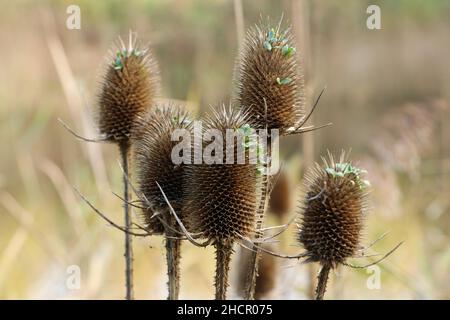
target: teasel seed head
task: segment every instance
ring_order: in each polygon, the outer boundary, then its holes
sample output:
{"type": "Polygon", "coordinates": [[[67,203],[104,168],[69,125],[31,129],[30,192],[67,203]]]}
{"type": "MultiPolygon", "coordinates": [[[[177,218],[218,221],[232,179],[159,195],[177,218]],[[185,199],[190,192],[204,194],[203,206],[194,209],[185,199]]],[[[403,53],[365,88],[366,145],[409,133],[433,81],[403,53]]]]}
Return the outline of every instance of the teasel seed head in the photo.
{"type": "Polygon", "coordinates": [[[276,216],[280,219],[282,219],[290,212],[291,206],[291,188],[289,178],[287,174],[283,171],[277,179],[274,187],[270,195],[269,204],[269,212],[276,216]]]}
{"type": "MultiPolygon", "coordinates": [[[[183,180],[183,164],[175,165],[172,160],[171,155],[173,148],[179,141],[172,141],[171,136],[175,129],[183,129],[190,130],[191,122],[188,117],[188,113],[180,107],[170,103],[160,103],[148,112],[138,123],[138,124],[132,132],[132,139],[136,165],[138,190],[143,194],[148,201],[150,206],[149,210],[144,210],[143,214],[147,229],[155,234],[160,234],[164,232],[164,227],[158,218],[152,217],[154,213],[170,214],[168,205],[156,182],[159,183],[171,205],[178,213],[181,209],[183,197],[182,192],[183,180]]],[[[184,221],[184,217],[180,218],[184,221]]]]}
{"type": "MultiPolygon", "coordinates": [[[[229,243],[239,239],[239,235],[246,236],[252,234],[254,230],[256,210],[258,201],[257,187],[260,175],[257,164],[250,164],[247,151],[244,165],[236,163],[230,164],[225,164],[226,150],[226,129],[237,129],[246,128],[248,118],[242,111],[223,106],[217,111],[213,110],[204,122],[203,129],[218,129],[224,138],[223,145],[223,153],[224,157],[223,164],[195,164],[186,166],[185,173],[185,179],[190,182],[185,184],[183,194],[186,200],[182,211],[192,217],[192,232],[202,232],[204,237],[215,242],[229,243]]],[[[237,140],[234,140],[234,151],[237,151],[237,140]]],[[[210,141],[203,141],[202,145],[207,145],[210,141]]]]}
{"type": "MultiPolygon", "coordinates": [[[[269,254],[262,254],[258,260],[258,275],[256,278],[255,289],[255,293],[254,295],[256,300],[267,298],[274,290],[276,286],[279,273],[279,269],[278,258],[269,254]]],[[[246,278],[248,275],[248,269],[250,266],[252,250],[241,249],[238,266],[238,273],[236,278],[237,282],[236,284],[238,292],[244,294],[245,290],[246,278]]],[[[279,249],[277,245],[273,244],[265,243],[260,245],[265,249],[274,252],[275,252],[279,249]]]]}
{"type": "Polygon", "coordinates": [[[303,214],[299,228],[298,239],[305,249],[308,255],[308,261],[319,262],[323,265],[333,268],[338,264],[344,263],[346,259],[355,255],[358,249],[367,205],[367,190],[368,182],[362,179],[365,171],[354,166],[349,162],[343,152],[338,163],[329,152],[328,159],[323,158],[323,165],[316,164],[306,177],[306,185],[307,193],[303,205],[303,214]]]}
{"type": "Polygon", "coordinates": [[[98,126],[100,133],[106,137],[109,141],[120,143],[128,142],[132,128],[138,117],[142,116],[153,104],[160,91],[160,80],[158,67],[156,61],[148,48],[141,48],[136,44],[136,40],[130,32],[129,43],[127,47],[120,39],[119,43],[115,46],[112,54],[108,57],[103,77],[101,83],[101,89],[99,95],[97,115],[98,126]]]}
{"type": "Polygon", "coordinates": [[[277,27],[273,28],[268,24],[262,23],[250,29],[247,33],[235,72],[236,90],[234,97],[235,103],[249,112],[251,123],[257,128],[265,128],[266,110],[267,106],[267,129],[279,129],[281,134],[285,134],[288,129],[296,126],[304,115],[304,81],[298,64],[293,35],[289,28],[281,31],[281,20],[277,27]]]}

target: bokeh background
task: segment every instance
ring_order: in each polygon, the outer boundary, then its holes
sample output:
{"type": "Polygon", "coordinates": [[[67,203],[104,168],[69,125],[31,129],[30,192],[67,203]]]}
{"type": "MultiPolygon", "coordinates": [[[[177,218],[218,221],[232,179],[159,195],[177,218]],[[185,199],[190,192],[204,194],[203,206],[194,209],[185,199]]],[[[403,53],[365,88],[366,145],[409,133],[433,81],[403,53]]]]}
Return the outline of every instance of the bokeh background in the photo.
{"type": "MultiPolygon", "coordinates": [[[[450,93],[450,2],[445,0],[348,1],[328,0],[241,1],[219,0],[71,1],[2,1],[0,15],[0,246],[0,298],[7,299],[103,299],[124,297],[123,234],[107,225],[72,190],[75,185],[103,212],[120,224],[122,220],[120,200],[111,193],[122,190],[116,146],[83,143],[75,139],[57,122],[59,117],[85,136],[96,136],[90,113],[96,102],[100,68],[108,49],[120,34],[125,39],[130,29],[137,32],[142,41],[151,43],[160,65],[164,97],[184,102],[195,114],[200,115],[212,105],[230,101],[233,67],[244,30],[268,15],[276,23],[284,13],[284,23],[293,25],[306,78],[308,107],[324,86],[328,87],[311,122],[317,125],[332,122],[333,126],[283,141],[281,146],[287,172],[281,195],[290,197],[277,200],[290,204],[281,211],[273,206],[266,225],[285,224],[296,211],[296,203],[301,196],[301,178],[306,168],[329,150],[335,152],[352,149],[352,159],[368,170],[372,184],[371,205],[364,242],[368,244],[388,230],[390,234],[371,249],[371,253],[385,253],[401,241],[405,242],[394,254],[380,264],[381,289],[370,290],[366,284],[371,275],[364,269],[340,268],[333,274],[326,298],[345,299],[450,299],[450,112],[448,104],[450,93]],[[381,8],[382,30],[368,30],[366,26],[368,4],[377,4],[381,8]],[[71,3],[81,7],[81,30],[68,30],[65,25],[67,16],[66,9],[71,3]],[[74,264],[81,269],[81,287],[75,291],[66,285],[74,264]]],[[[163,238],[135,238],[135,297],[141,299],[166,299],[165,259],[162,250],[163,238]]],[[[290,260],[267,261],[260,296],[279,299],[309,299],[316,269],[290,260]]],[[[214,250],[198,248],[186,243],[183,247],[181,298],[213,298],[214,250]]],[[[294,225],[274,245],[274,250],[291,253],[299,252],[293,238],[294,225]]],[[[238,249],[234,261],[231,297],[239,297],[239,253],[238,249]]],[[[359,265],[372,261],[367,258],[351,261],[359,265]]]]}

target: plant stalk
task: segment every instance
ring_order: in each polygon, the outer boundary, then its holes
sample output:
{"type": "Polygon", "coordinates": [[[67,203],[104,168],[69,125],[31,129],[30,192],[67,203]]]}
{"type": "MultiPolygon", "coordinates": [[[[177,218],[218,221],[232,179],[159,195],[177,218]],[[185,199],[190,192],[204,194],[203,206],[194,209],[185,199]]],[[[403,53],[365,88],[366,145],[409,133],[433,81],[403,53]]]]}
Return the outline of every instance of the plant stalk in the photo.
{"type": "Polygon", "coordinates": [[[232,242],[218,240],[215,244],[216,250],[216,265],[215,286],[216,290],[215,297],[216,300],[226,300],[226,296],[228,285],[228,277],[230,266],[232,251],[232,242]]]}
{"type": "MultiPolygon", "coordinates": [[[[166,238],[166,258],[167,262],[168,284],[168,300],[179,300],[180,276],[180,265],[181,255],[180,251],[181,247],[181,240],[172,238],[170,237],[175,237],[177,235],[172,231],[166,229],[166,235],[170,236],[166,238]]],[[[175,228],[177,223],[170,224],[175,228]]]]}
{"type": "MultiPolygon", "coordinates": [[[[249,261],[249,267],[246,279],[246,283],[244,287],[244,300],[254,300],[255,298],[256,279],[258,275],[258,271],[260,255],[260,250],[256,246],[252,246],[252,250],[249,261]]],[[[266,193],[267,193],[269,182],[269,176],[265,175],[262,182],[261,195],[261,200],[257,212],[256,230],[260,230],[263,225],[263,221],[266,209],[267,201],[266,193]]],[[[270,169],[271,145],[271,139],[269,135],[267,145],[267,156],[269,160],[266,165],[270,169]]],[[[262,235],[258,232],[256,232],[255,237],[257,240],[262,235]]]]}
{"type": "Polygon", "coordinates": [[[129,192],[128,183],[129,175],[128,164],[129,146],[128,142],[120,143],[120,151],[122,163],[123,171],[124,197],[124,216],[125,228],[127,232],[125,234],[125,268],[126,290],[126,300],[134,300],[133,283],[133,257],[132,238],[128,231],[131,231],[132,219],[131,220],[130,208],[129,204],[131,199],[131,196],[129,192]]]}
{"type": "Polygon", "coordinates": [[[318,282],[316,290],[316,300],[323,300],[324,295],[326,291],[326,288],[330,270],[332,266],[328,263],[327,263],[323,265],[318,277],[318,282]]]}

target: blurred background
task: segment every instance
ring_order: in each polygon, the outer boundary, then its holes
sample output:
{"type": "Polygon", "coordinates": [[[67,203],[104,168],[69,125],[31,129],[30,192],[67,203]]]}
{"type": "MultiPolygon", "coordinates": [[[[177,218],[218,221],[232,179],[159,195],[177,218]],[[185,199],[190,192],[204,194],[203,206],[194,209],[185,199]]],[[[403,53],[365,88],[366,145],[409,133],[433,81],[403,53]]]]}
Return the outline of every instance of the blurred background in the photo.
{"type": "MultiPolygon", "coordinates": [[[[450,299],[450,112],[448,103],[450,95],[450,2],[445,0],[348,1],[328,0],[241,0],[51,1],[2,1],[0,16],[0,144],[2,148],[0,158],[0,299],[123,299],[124,293],[123,234],[104,223],[72,190],[75,185],[103,212],[118,223],[122,223],[121,202],[112,192],[120,193],[122,188],[116,146],[82,143],[69,134],[58,121],[59,117],[84,136],[92,137],[96,135],[90,113],[96,102],[99,74],[107,51],[120,34],[125,39],[130,29],[137,32],[142,41],[151,43],[160,65],[164,97],[185,102],[195,114],[200,115],[212,105],[230,101],[234,61],[245,29],[269,15],[276,24],[284,13],[284,25],[292,24],[306,79],[308,108],[323,87],[327,87],[311,122],[317,125],[332,122],[333,126],[282,141],[281,146],[286,172],[274,191],[267,225],[286,223],[296,213],[304,170],[329,150],[336,152],[352,149],[352,159],[368,171],[372,185],[371,202],[363,243],[368,244],[386,232],[391,233],[370,249],[370,253],[385,253],[402,240],[403,245],[375,270],[340,268],[332,276],[326,298],[345,299],[450,299]],[[371,3],[381,7],[381,31],[366,28],[367,8],[371,3]],[[81,30],[66,29],[67,7],[74,4],[81,8],[81,30]],[[69,278],[80,270],[80,288],[73,288],[69,278]],[[370,285],[374,273],[380,276],[380,286],[370,285]]],[[[258,296],[279,299],[309,299],[317,268],[292,261],[264,258],[258,296]]],[[[161,237],[135,238],[135,296],[139,299],[166,299],[165,259],[161,237]]],[[[214,250],[199,248],[183,243],[181,298],[213,299],[214,250]]],[[[275,251],[295,253],[302,249],[294,245],[294,225],[272,245],[275,251]]],[[[234,262],[230,297],[239,298],[241,256],[238,248],[234,262]]],[[[372,259],[353,259],[351,263],[363,265],[372,259]]]]}

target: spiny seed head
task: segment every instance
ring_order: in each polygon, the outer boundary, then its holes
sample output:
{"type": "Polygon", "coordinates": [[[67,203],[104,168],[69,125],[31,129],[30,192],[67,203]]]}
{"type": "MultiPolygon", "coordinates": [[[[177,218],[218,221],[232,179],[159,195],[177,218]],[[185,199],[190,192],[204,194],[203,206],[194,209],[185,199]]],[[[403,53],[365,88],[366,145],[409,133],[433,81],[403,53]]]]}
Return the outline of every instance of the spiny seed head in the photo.
{"type": "Polygon", "coordinates": [[[107,59],[107,63],[102,81],[98,104],[99,108],[97,112],[97,120],[100,133],[105,136],[108,140],[120,143],[128,141],[133,126],[140,115],[144,114],[147,109],[151,107],[154,102],[155,97],[159,96],[160,84],[159,71],[155,60],[148,48],[141,48],[136,45],[136,41],[130,33],[129,44],[127,48],[120,39],[120,44],[116,45],[113,52],[107,59]]]}
{"type": "Polygon", "coordinates": [[[296,126],[304,115],[304,81],[298,66],[293,36],[289,29],[281,30],[279,24],[275,29],[267,24],[261,24],[250,29],[247,33],[237,66],[236,73],[236,82],[235,103],[249,112],[251,123],[257,128],[265,128],[266,111],[267,109],[267,129],[279,129],[281,134],[285,133],[287,129],[296,126]]]}
{"type": "MultiPolygon", "coordinates": [[[[260,299],[268,298],[269,294],[275,289],[279,272],[278,258],[269,254],[262,254],[258,260],[258,276],[256,277],[255,290],[255,299],[259,300],[260,299]]],[[[247,282],[248,270],[254,266],[250,266],[253,251],[244,249],[240,250],[237,272],[236,281],[237,292],[244,294],[246,289],[245,286],[247,282]]],[[[275,252],[279,250],[279,248],[273,244],[264,243],[260,245],[263,249],[275,252]]]]}
{"type": "MultiPolygon", "coordinates": [[[[248,236],[254,231],[255,217],[257,205],[257,186],[260,174],[256,164],[250,164],[247,156],[245,164],[224,164],[209,164],[187,165],[185,171],[185,179],[190,182],[185,184],[183,194],[186,200],[182,211],[191,214],[193,232],[203,232],[203,236],[208,239],[224,241],[233,241],[242,236],[248,236]]],[[[223,107],[218,111],[214,111],[206,118],[203,130],[214,129],[219,130],[224,138],[223,148],[225,157],[226,141],[225,143],[226,129],[238,129],[244,127],[247,123],[247,116],[241,111],[237,111],[227,107],[223,107]]],[[[207,145],[212,142],[203,139],[202,145],[207,145]]],[[[234,140],[234,150],[237,150],[237,140],[234,140]]]]}
{"type": "Polygon", "coordinates": [[[169,208],[156,182],[159,183],[170,203],[177,213],[180,211],[182,202],[183,168],[183,164],[177,165],[174,164],[171,157],[172,149],[178,142],[171,139],[172,133],[177,129],[183,129],[190,130],[190,126],[191,122],[188,118],[188,113],[175,105],[169,103],[157,105],[144,116],[139,122],[139,124],[133,132],[133,143],[136,165],[138,190],[143,194],[148,201],[150,206],[149,210],[144,210],[143,214],[146,225],[149,231],[156,233],[162,233],[164,230],[163,226],[159,219],[152,217],[154,213],[158,213],[169,214],[169,208]]]}
{"type": "MultiPolygon", "coordinates": [[[[255,290],[255,300],[263,299],[275,288],[278,272],[278,262],[277,258],[272,255],[267,254],[263,254],[258,262],[258,275],[256,279],[255,290]]],[[[262,247],[267,250],[275,251],[276,249],[272,246],[266,244],[262,247]]]]}
{"type": "Polygon", "coordinates": [[[274,187],[271,193],[269,201],[269,212],[277,216],[281,219],[287,214],[288,214],[291,208],[291,188],[289,180],[288,175],[283,171],[277,179],[274,187]]]}
{"type": "Polygon", "coordinates": [[[333,267],[354,255],[358,249],[363,223],[367,196],[366,189],[369,184],[361,176],[366,172],[354,166],[346,160],[346,155],[342,153],[339,162],[335,162],[330,153],[327,159],[323,158],[323,166],[316,164],[306,177],[307,194],[303,204],[303,216],[300,223],[298,238],[308,253],[308,260],[329,264],[333,267]]]}

